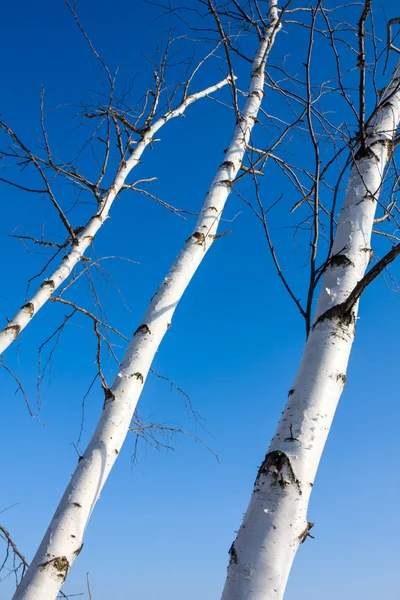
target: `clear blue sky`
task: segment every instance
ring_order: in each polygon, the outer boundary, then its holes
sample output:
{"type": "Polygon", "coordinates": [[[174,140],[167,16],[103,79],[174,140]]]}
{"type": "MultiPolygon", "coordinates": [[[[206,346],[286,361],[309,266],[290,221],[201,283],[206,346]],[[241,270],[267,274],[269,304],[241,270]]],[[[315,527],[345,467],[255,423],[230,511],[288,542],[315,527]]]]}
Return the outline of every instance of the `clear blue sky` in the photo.
{"type": "MultiPolygon", "coordinates": [[[[140,598],[147,600],[217,600],[223,585],[230,546],[248,501],[257,467],[261,463],[294,378],[304,342],[304,326],[275,274],[261,228],[239,200],[232,197],[225,216],[229,218],[242,211],[233,223],[221,225],[233,233],[217,241],[186,293],[153,366],[185,390],[204,421],[204,431],[188,418],[181,397],[165,383],[150,377],[140,402],[141,415],[180,426],[202,438],[218,455],[220,462],[191,438],[179,438],[174,451],[164,454],[141,446],[138,465],[132,463],[135,439],[130,434],[90,522],[83,550],[70,574],[64,592],[75,593],[85,590],[85,573],[90,572],[93,600],[140,598]]],[[[298,552],[285,600],[400,599],[398,579],[399,494],[397,442],[400,417],[398,382],[399,296],[378,280],[363,299],[347,383],[321,465],[310,506],[309,519],[315,522],[315,540],[308,540],[298,552]]],[[[30,417],[10,378],[0,369],[2,412],[0,441],[2,457],[0,509],[19,503],[0,517],[27,558],[31,559],[78,458],[72,445],[79,433],[82,398],[94,374],[94,346],[90,324],[77,317],[68,327],[60,343],[41,410],[42,425],[30,417]]],[[[39,89],[45,86],[47,107],[77,104],[99,86],[92,57],[62,0],[5,4],[0,37],[2,94],[0,103],[2,117],[22,135],[39,130],[39,89]]],[[[113,287],[102,287],[105,308],[111,322],[128,335],[134,331],[154,291],[192,227],[192,221],[183,221],[142,196],[123,196],[112,209],[112,218],[96,240],[97,256],[125,256],[141,264],[132,264],[110,259],[107,264],[124,297],[126,307],[113,287]]],[[[233,116],[222,106],[208,107],[198,103],[182,118],[162,129],[160,145],[145,155],[137,176],[160,178],[151,189],[169,203],[197,211],[231,136],[233,116]]],[[[140,53],[153,55],[157,40],[169,26],[168,21],[154,21],[157,9],[139,2],[87,0],[78,4],[78,12],[97,49],[112,68],[121,65],[121,82],[131,79],[138,98],[153,71],[140,53]]],[[[16,228],[29,234],[44,221],[49,232],[56,223],[40,197],[26,196],[2,185],[0,318],[4,322],[24,300],[26,281],[43,262],[43,256],[29,253],[7,234],[16,228]]],[[[19,375],[34,403],[37,366],[37,348],[67,311],[51,304],[43,309],[23,335],[23,342],[6,354],[7,363],[19,375]]],[[[49,116],[49,127],[60,154],[73,152],[76,122],[49,116]]],[[[101,409],[102,395],[97,388],[87,400],[83,443],[88,440],[101,409]]],[[[275,58],[298,51],[296,37],[282,34],[274,50],[275,58]]],[[[304,272],[293,263],[291,247],[282,262],[301,289],[304,272]]],[[[290,235],[276,218],[272,231],[278,248],[284,250],[290,235]]],[[[213,83],[221,77],[216,68],[211,77],[200,74],[196,88],[213,83]]],[[[282,193],[271,177],[265,187],[273,201],[282,193]]],[[[0,600],[11,596],[12,581],[0,583],[0,600]]],[[[387,17],[397,16],[395,1],[385,2],[387,17]]],[[[381,10],[376,6],[379,35],[385,36],[381,10]]],[[[239,85],[246,87],[247,67],[243,67],[239,85]]],[[[88,296],[78,287],[77,296],[84,303],[88,296]]],[[[398,263],[390,270],[395,279],[400,274],[398,263]]]]}

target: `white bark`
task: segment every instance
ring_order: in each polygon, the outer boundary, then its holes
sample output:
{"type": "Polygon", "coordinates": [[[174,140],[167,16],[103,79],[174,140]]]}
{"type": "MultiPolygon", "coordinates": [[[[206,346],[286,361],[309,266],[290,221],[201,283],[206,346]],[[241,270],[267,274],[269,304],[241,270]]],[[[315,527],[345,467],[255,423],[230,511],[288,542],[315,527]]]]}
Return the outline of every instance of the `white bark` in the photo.
{"type": "Polygon", "coordinates": [[[50,277],[43,282],[40,287],[27,303],[20,308],[13,318],[0,332],[0,354],[6,350],[29,323],[33,317],[49,299],[54,291],[68,278],[73,269],[82,258],[87,249],[93,241],[95,236],[103,224],[109,217],[109,212],[114,201],[122,189],[131,170],[140,163],[140,159],[145,149],[152,141],[158,130],[171,119],[182,115],[188,106],[200,99],[210,95],[230,82],[230,76],[216,84],[202,91],[189,96],[176,108],[169,111],[153,123],[145,133],[127,160],[121,162],[113,182],[99,204],[97,212],[90,220],[82,232],[75,239],[70,250],[64,257],[62,261],[50,277]]]}
{"type": "Polygon", "coordinates": [[[222,596],[222,600],[282,600],[293,560],[298,547],[306,539],[310,524],[306,522],[309,499],[321,456],[346,379],[346,370],[354,337],[357,305],[347,315],[333,316],[328,310],[344,301],[364,274],[370,258],[370,244],[373,222],[384,171],[400,119],[400,69],[399,65],[385,94],[381,105],[368,129],[367,151],[356,155],[337,229],[331,256],[324,275],[313,325],[307,341],[299,371],[285,409],[264,461],[258,472],[250,502],[237,537],[230,549],[230,562],[225,586],[222,596]]]}
{"type": "Polygon", "coordinates": [[[276,0],[270,0],[270,23],[257,51],[253,64],[248,96],[240,121],[236,126],[230,146],[225,152],[225,158],[218,170],[207,194],[193,234],[188,239],[153,298],[141,324],[134,335],[112,387],[106,397],[102,414],[92,438],[70,481],[32,563],[14,596],[13,600],[54,600],[69,570],[82,547],[84,534],[91,513],[128,432],[130,423],[155,353],[171,323],[172,316],[187,286],[214,240],[220,218],[231,189],[231,183],[238,173],[246,147],[260,107],[263,95],[265,62],[277,32],[280,28],[276,0]]]}

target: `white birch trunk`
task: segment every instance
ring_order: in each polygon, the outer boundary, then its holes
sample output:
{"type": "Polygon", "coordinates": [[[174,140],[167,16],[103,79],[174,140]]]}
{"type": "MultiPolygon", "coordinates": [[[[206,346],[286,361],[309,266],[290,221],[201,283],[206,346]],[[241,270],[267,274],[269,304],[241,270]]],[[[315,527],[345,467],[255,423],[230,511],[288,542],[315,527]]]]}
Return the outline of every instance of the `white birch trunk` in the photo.
{"type": "Polygon", "coordinates": [[[356,155],[337,229],[331,257],[325,271],[313,325],[308,338],[298,374],[281,419],[266,456],[258,472],[249,505],[236,539],[231,547],[227,579],[222,596],[222,600],[282,600],[293,560],[299,545],[305,540],[311,524],[307,523],[307,511],[309,499],[321,456],[346,379],[346,370],[355,332],[357,306],[353,307],[350,314],[340,317],[327,315],[327,311],[345,300],[366,271],[370,257],[370,242],[374,218],[385,166],[393,146],[392,142],[400,121],[400,65],[386,92],[381,106],[368,129],[367,151],[356,155]]]}
{"type": "Polygon", "coordinates": [[[73,269],[82,258],[87,249],[93,241],[95,236],[103,224],[109,217],[109,212],[114,201],[122,189],[130,172],[140,163],[140,159],[145,149],[152,141],[157,131],[168,121],[183,114],[187,107],[199,99],[210,95],[230,82],[229,76],[220,82],[202,91],[189,96],[176,108],[166,113],[151,125],[126,161],[122,161],[112,184],[102,199],[97,210],[84,229],[75,239],[69,252],[65,255],[60,264],[49,278],[44,281],[36,292],[25,305],[20,308],[13,318],[0,332],[0,355],[6,350],[29,323],[33,317],[49,299],[54,291],[68,278],[73,269]]]}
{"type": "Polygon", "coordinates": [[[100,419],[92,438],[69,483],[40,546],[27,572],[12,600],[54,600],[83,544],[85,530],[102,488],[112,468],[128,432],[131,420],[153,359],[162,340],[171,323],[172,317],[180,299],[214,239],[220,218],[231,189],[231,184],[239,170],[246,147],[260,107],[263,95],[265,63],[276,34],[280,27],[276,0],[270,0],[269,25],[257,51],[253,64],[248,96],[240,121],[236,126],[230,146],[225,152],[225,158],[218,170],[204,201],[194,232],[188,239],[153,298],[141,324],[135,333],[124,358],[122,365],[106,398],[100,419]]]}

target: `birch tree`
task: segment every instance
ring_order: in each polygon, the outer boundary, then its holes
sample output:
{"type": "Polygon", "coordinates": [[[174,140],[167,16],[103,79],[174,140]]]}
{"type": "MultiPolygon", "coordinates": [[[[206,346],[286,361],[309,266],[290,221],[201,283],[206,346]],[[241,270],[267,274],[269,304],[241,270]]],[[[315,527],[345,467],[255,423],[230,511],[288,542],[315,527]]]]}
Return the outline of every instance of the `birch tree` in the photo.
{"type": "MultiPolygon", "coordinates": [[[[354,338],[360,296],[370,282],[399,254],[400,248],[398,243],[373,267],[367,272],[372,253],[371,240],[379,198],[396,145],[400,116],[400,64],[397,65],[370,118],[365,120],[365,23],[372,4],[367,0],[355,30],[359,38],[358,67],[360,71],[358,120],[359,132],[350,156],[351,169],[345,197],[328,259],[318,271],[322,280],[313,319],[309,321],[316,273],[315,261],[319,227],[318,212],[321,208],[317,184],[321,179],[317,139],[310,119],[308,125],[316,150],[317,173],[314,182],[313,228],[311,238],[311,282],[307,306],[304,310],[292,295],[306,320],[307,339],[299,369],[277,429],[257,474],[250,500],[239,531],[229,551],[230,557],[227,577],[222,596],[223,600],[279,600],[283,598],[292,563],[298,549],[307,538],[314,524],[308,520],[307,509],[319,463],[346,380],[347,367],[354,338]]],[[[312,16],[309,58],[319,5],[311,10],[312,16]]],[[[388,46],[394,49],[390,37],[388,46]]],[[[386,215],[376,221],[387,220],[386,215]]],[[[327,37],[332,32],[328,26],[327,37]]],[[[307,73],[310,64],[307,59],[307,73]]]]}
{"type": "MultiPolygon", "coordinates": [[[[9,149],[0,152],[1,158],[13,161],[23,169],[32,168],[39,182],[37,189],[5,177],[0,178],[3,183],[31,194],[46,195],[51,207],[56,211],[67,235],[64,243],[56,243],[46,239],[23,235],[14,235],[24,243],[30,243],[39,247],[55,248],[55,252],[38,275],[47,272],[36,292],[28,298],[15,314],[0,331],[0,355],[8,348],[43,306],[69,277],[77,265],[86,260],[85,253],[92,244],[99,230],[107,220],[114,201],[123,191],[131,190],[148,195],[157,201],[162,202],[142,187],[147,181],[127,182],[128,178],[134,168],[139,164],[146,149],[158,140],[156,136],[161,128],[171,120],[182,116],[190,105],[215,93],[230,82],[230,75],[217,83],[195,93],[189,93],[193,78],[206,60],[214,54],[213,50],[196,66],[185,82],[180,82],[168,100],[165,112],[160,114],[167,88],[166,73],[168,66],[168,53],[173,42],[170,37],[161,62],[154,74],[154,89],[146,90],[144,103],[136,116],[134,112],[121,107],[121,101],[116,98],[116,73],[112,75],[108,67],[95,49],[68,0],[64,0],[85,37],[95,58],[100,64],[106,76],[106,89],[109,95],[107,104],[93,107],[84,105],[83,119],[98,121],[94,134],[105,149],[100,151],[102,164],[96,181],[89,180],[77,165],[57,160],[50,144],[45,122],[44,90],[41,94],[40,113],[43,154],[35,153],[6,122],[0,120],[0,127],[10,139],[9,149]],[[52,180],[58,178],[73,184],[79,193],[87,192],[95,199],[96,209],[83,225],[73,227],[53,188],[52,180]],[[182,99],[173,106],[174,98],[182,87],[182,99]],[[49,273],[48,266],[61,258],[54,271],[49,273]],[[113,157],[115,145],[119,155],[116,165],[113,157]],[[104,188],[104,183],[111,175],[111,184],[104,188]]],[[[181,214],[180,210],[164,203],[165,208],[181,214]]]]}
{"type": "MultiPolygon", "coordinates": [[[[261,104],[263,93],[266,61],[281,25],[276,0],[269,0],[268,22],[261,18],[261,25],[257,24],[260,40],[252,65],[246,100],[243,110],[239,112],[234,81],[234,73],[230,72],[230,82],[234,90],[234,104],[237,121],[230,144],[225,151],[224,160],[217,170],[203,204],[193,232],[186,240],[180,252],[155,294],[142,321],[137,328],[111,387],[103,385],[105,395],[103,409],[99,422],[88,446],[81,457],[45,535],[23,579],[14,596],[14,600],[46,600],[55,599],[82,547],[85,530],[100,493],[115,462],[129,429],[132,418],[155,354],[164,336],[171,324],[173,314],[183,294],[217,236],[218,225],[233,182],[239,172],[261,104]]],[[[228,44],[218,12],[213,3],[209,0],[208,7],[216,22],[226,50],[228,44]]],[[[119,177],[118,185],[123,184],[123,177],[119,177]]]]}

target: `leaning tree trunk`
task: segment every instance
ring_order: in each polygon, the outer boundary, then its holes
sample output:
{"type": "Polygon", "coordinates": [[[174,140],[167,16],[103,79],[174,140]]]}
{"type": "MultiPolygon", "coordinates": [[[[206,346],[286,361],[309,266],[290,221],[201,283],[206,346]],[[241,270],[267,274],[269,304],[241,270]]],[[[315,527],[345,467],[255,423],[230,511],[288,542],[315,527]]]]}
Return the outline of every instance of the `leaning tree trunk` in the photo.
{"type": "MultiPolygon", "coordinates": [[[[95,236],[103,224],[109,217],[109,213],[114,201],[124,187],[126,180],[132,169],[140,163],[140,159],[147,146],[152,142],[157,131],[167,122],[171,119],[183,115],[186,108],[198,100],[210,95],[230,82],[230,75],[220,82],[202,91],[186,97],[176,108],[169,111],[157,120],[148,128],[127,160],[123,160],[120,164],[112,184],[101,200],[97,211],[92,217],[82,231],[73,241],[70,249],[54,272],[43,282],[37,291],[18,311],[13,318],[0,332],[0,354],[4,352],[30,322],[34,316],[50,298],[55,290],[68,278],[74,268],[83,257],[87,249],[92,243],[95,236]]],[[[2,126],[12,137],[12,131],[2,122],[2,126]]]]}
{"type": "Polygon", "coordinates": [[[307,509],[312,487],[338,402],[346,381],[346,370],[355,332],[357,304],[344,313],[339,307],[348,297],[366,271],[371,254],[370,241],[377,202],[383,179],[385,166],[393,149],[393,140],[400,121],[400,66],[398,66],[369,127],[365,148],[359,150],[355,157],[330,259],[326,267],[314,319],[294,386],[290,391],[288,401],[266,456],[258,472],[250,501],[237,537],[231,547],[227,579],[222,596],[222,600],[282,600],[292,563],[299,545],[305,540],[312,525],[307,522],[307,509]]]}
{"type": "Polygon", "coordinates": [[[171,323],[172,316],[185,290],[215,238],[220,218],[231,189],[231,184],[239,171],[244,153],[261,104],[263,95],[265,62],[280,25],[276,0],[270,0],[269,25],[259,46],[253,63],[248,96],[242,115],[236,126],[231,143],[225,153],[224,161],[219,168],[204,201],[194,232],[188,239],[153,298],[141,324],[136,331],[126,353],[122,364],[111,388],[106,390],[103,410],[97,427],[87,448],[81,457],[40,546],[27,572],[12,600],[54,600],[83,544],[84,533],[94,506],[117,457],[129,429],[130,423],[155,353],[171,323]]]}

